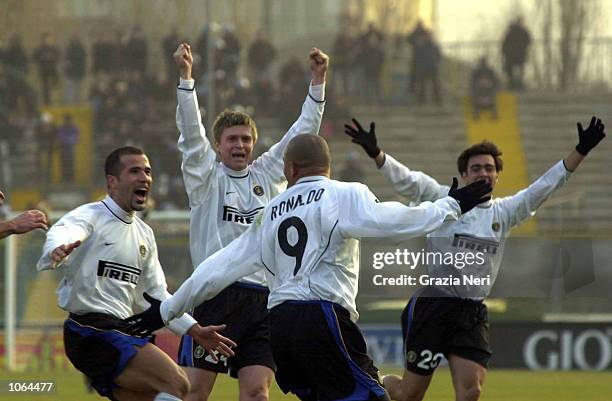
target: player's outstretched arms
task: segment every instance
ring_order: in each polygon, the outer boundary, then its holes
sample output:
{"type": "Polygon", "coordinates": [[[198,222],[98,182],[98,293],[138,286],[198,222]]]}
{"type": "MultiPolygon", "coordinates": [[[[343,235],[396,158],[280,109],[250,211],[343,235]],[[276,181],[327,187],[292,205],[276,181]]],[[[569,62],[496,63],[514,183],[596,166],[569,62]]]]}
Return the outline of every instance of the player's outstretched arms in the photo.
{"type": "Polygon", "coordinates": [[[580,164],[591,150],[598,145],[601,140],[606,136],[604,131],[605,127],[601,120],[595,116],[593,116],[587,129],[585,130],[580,122],[577,122],[579,141],[575,148],[564,160],[565,167],[570,171],[575,171],[580,164]]]}
{"type": "Polygon", "coordinates": [[[191,46],[187,43],[181,43],[173,54],[173,57],[176,63],[179,70],[180,77],[183,79],[190,80],[192,79],[192,74],[193,58],[191,50],[191,46]]]}
{"type": "Polygon", "coordinates": [[[312,85],[319,85],[325,83],[326,79],[326,73],[329,67],[329,61],[330,59],[328,55],[319,49],[313,46],[309,53],[310,68],[312,76],[312,85]]]}
{"type": "Polygon", "coordinates": [[[48,224],[46,215],[42,212],[38,210],[29,210],[22,213],[13,219],[5,222],[0,223],[0,239],[4,238],[12,234],[21,234],[26,233],[38,228],[48,230],[48,224]]]}
{"type": "Polygon", "coordinates": [[[484,180],[474,182],[462,188],[458,188],[458,181],[456,177],[453,177],[453,182],[448,194],[450,196],[457,200],[461,209],[463,215],[481,203],[489,201],[491,198],[490,194],[492,190],[491,185],[484,180]]]}

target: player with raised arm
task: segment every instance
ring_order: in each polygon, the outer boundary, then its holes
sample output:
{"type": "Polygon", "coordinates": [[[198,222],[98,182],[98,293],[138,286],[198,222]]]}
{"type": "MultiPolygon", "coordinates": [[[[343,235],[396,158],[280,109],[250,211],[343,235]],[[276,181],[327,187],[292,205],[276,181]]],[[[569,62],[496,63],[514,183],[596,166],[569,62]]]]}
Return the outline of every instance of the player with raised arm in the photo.
{"type": "MultiPolygon", "coordinates": [[[[457,401],[474,401],[479,399],[491,353],[488,338],[488,322],[486,306],[482,302],[489,294],[497,276],[502,258],[505,241],[511,229],[533,215],[541,204],[557,189],[561,187],[589,153],[605,136],[603,123],[594,116],[586,130],[578,123],[579,143],[566,158],[558,162],[531,185],[512,196],[497,198],[482,204],[456,222],[448,222],[427,236],[428,251],[461,253],[467,249],[487,248],[482,264],[462,267],[435,263],[428,264],[428,275],[441,278],[454,274],[490,279],[477,286],[466,284],[426,288],[413,295],[403,312],[401,320],[405,346],[406,362],[403,378],[393,375],[385,376],[384,383],[392,399],[404,401],[422,401],[442,354],[448,359],[457,401]]],[[[448,189],[424,173],[410,170],[378,147],[373,122],[368,132],[354,119],[354,126],[345,125],[345,132],[375,160],[377,166],[392,184],[397,192],[407,197],[412,202],[434,201],[444,196],[448,189]]],[[[465,184],[485,179],[494,189],[503,166],[500,149],[491,142],[485,141],[471,146],[462,152],[457,161],[458,170],[465,184]]]]}
{"type": "MultiPolygon", "coordinates": [[[[140,338],[126,334],[124,319],[148,307],[147,301],[155,302],[170,296],[166,289],[166,281],[157,256],[157,247],[152,229],[133,213],[144,209],[152,183],[152,171],[147,158],[141,149],[130,147],[123,147],[115,150],[106,158],[105,169],[108,194],[103,201],[82,205],[63,216],[48,232],[42,255],[37,264],[37,270],[58,269],[65,274],[57,289],[59,306],[70,313],[64,324],[64,341],[66,354],[76,368],[85,374],[99,394],[114,400],[146,400],[165,401],[180,400],[187,394],[189,387],[187,375],[169,356],[149,342],[150,338],[140,338]]],[[[225,326],[200,327],[190,315],[180,314],[169,323],[170,329],[179,335],[188,333],[207,349],[229,356],[233,355],[234,342],[218,334],[225,326]]]]}
{"type": "Polygon", "coordinates": [[[132,332],[145,334],[159,327],[194,306],[214,296],[236,280],[258,271],[265,272],[270,290],[268,302],[271,318],[271,343],[277,367],[276,380],[285,393],[291,391],[303,400],[384,400],[389,398],[378,379],[378,371],[367,354],[364,340],[356,324],[358,317],[355,302],[358,287],[359,267],[359,238],[387,238],[398,240],[419,236],[436,229],[446,221],[455,220],[479,203],[491,199],[483,196],[492,188],[482,181],[457,190],[456,180],[447,197],[411,208],[396,202],[380,203],[365,185],[330,180],[330,152],[325,140],[315,135],[303,135],[290,140],[284,158],[288,189],[270,202],[243,235],[201,263],[193,274],[182,284],[173,297],[130,319],[132,332]]]}
{"type": "MultiPolygon", "coordinates": [[[[207,257],[228,244],[248,228],[257,214],[275,196],[285,189],[282,155],[288,142],[297,135],[307,133],[318,134],[324,108],[325,77],[329,62],[328,55],[313,47],[309,55],[312,80],[300,116],[280,141],[250,164],[251,153],[258,136],[256,125],[252,118],[244,113],[226,110],[216,117],[213,127],[213,144],[208,141],[202,122],[191,73],[193,61],[190,45],[182,43],[174,55],[180,74],[180,81],[177,92],[178,104],[176,119],[180,135],[178,146],[183,156],[182,171],[191,211],[190,241],[191,257],[194,268],[207,257]],[[220,163],[215,160],[218,152],[220,163]]],[[[197,368],[189,372],[192,385],[189,401],[206,401],[213,387],[217,374],[229,372],[232,377],[238,377],[240,401],[264,401],[268,399],[269,388],[276,369],[269,343],[269,318],[266,308],[268,292],[263,272],[258,272],[239,280],[215,298],[195,308],[193,315],[200,324],[227,324],[226,334],[239,343],[235,357],[216,361],[203,349],[194,345],[188,335],[182,339],[179,364],[197,368]]],[[[224,270],[225,266],[219,264],[218,269],[224,270]]]]}
{"type": "MultiPolygon", "coordinates": [[[[35,229],[40,229],[47,230],[48,228],[47,216],[40,210],[32,209],[34,210],[29,210],[22,213],[10,220],[4,221],[0,221],[0,240],[12,234],[22,234],[27,233],[35,229]]],[[[5,195],[0,190],[0,206],[4,205],[5,195]]]]}

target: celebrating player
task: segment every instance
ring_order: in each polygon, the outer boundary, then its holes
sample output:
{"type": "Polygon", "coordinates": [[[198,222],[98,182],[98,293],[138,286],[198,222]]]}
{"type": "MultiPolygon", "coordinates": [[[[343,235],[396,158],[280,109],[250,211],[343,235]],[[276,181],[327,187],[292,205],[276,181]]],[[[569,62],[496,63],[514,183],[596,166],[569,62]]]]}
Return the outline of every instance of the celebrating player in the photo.
{"type": "MultiPolygon", "coordinates": [[[[460,252],[462,245],[474,245],[483,240],[496,251],[484,253],[484,265],[461,267],[462,274],[481,278],[492,277],[488,285],[454,285],[449,287],[427,288],[412,297],[402,313],[402,324],[406,356],[406,367],[403,378],[391,375],[385,377],[384,384],[393,400],[422,400],[442,355],[448,359],[457,400],[479,400],[491,352],[488,340],[488,321],[486,307],[482,301],[488,296],[499,270],[505,242],[511,229],[533,215],[539,206],[557,189],[563,185],[587,155],[605,136],[603,123],[594,116],[586,130],[578,123],[579,143],[566,158],[556,164],[527,188],[512,196],[496,199],[481,205],[455,222],[447,223],[428,235],[429,251],[460,252]]],[[[381,171],[394,186],[395,190],[413,202],[433,201],[445,195],[448,190],[426,174],[408,169],[378,147],[373,122],[369,132],[354,120],[354,127],[347,124],[345,132],[373,158],[381,171]]],[[[474,145],[462,152],[457,161],[459,173],[466,184],[485,179],[494,189],[503,166],[500,151],[495,144],[485,141],[474,145]]],[[[427,273],[432,277],[448,277],[460,268],[452,265],[430,264],[427,273]]]]}
{"type": "MultiPolygon", "coordinates": [[[[181,75],[177,92],[178,104],[176,118],[180,136],[177,146],[183,155],[182,170],[191,210],[190,244],[192,263],[196,266],[207,257],[228,244],[248,228],[256,215],[275,196],[285,189],[282,156],[288,142],[297,135],[307,133],[318,134],[324,107],[325,78],[329,62],[328,55],[313,47],[309,55],[312,81],[300,116],[281,140],[250,165],[251,153],[258,136],[256,125],[252,118],[246,114],[227,110],[218,115],[213,126],[214,150],[208,140],[202,123],[191,73],[193,61],[190,45],[183,42],[173,54],[181,75]],[[219,153],[221,163],[216,162],[215,150],[219,153]]],[[[228,373],[239,380],[240,401],[267,401],[275,366],[269,342],[269,317],[266,308],[268,292],[263,272],[258,272],[241,279],[210,301],[196,307],[193,314],[200,324],[227,324],[226,334],[239,343],[235,357],[215,359],[200,347],[196,346],[188,335],[182,338],[179,363],[198,368],[189,372],[192,385],[189,401],[207,401],[218,373],[228,373]]],[[[217,265],[221,271],[230,266],[217,265]]]]}
{"type": "Polygon", "coordinates": [[[268,302],[271,318],[271,343],[277,367],[276,380],[285,393],[291,391],[303,400],[384,400],[388,398],[378,379],[378,371],[367,354],[364,340],[355,323],[358,317],[355,302],[358,285],[359,268],[358,239],[370,237],[405,239],[433,231],[448,220],[454,220],[477,204],[491,198],[482,196],[491,190],[488,184],[479,182],[457,190],[456,182],[447,197],[412,208],[394,202],[380,203],[364,184],[330,181],[330,154],[326,141],[316,135],[302,135],[291,140],[284,156],[284,169],[289,189],[272,200],[243,235],[204,261],[171,298],[130,319],[133,333],[146,334],[199,303],[214,296],[237,279],[258,271],[265,271],[270,291],[268,302]]]}
{"type": "MultiPolygon", "coordinates": [[[[163,351],[149,343],[149,338],[139,338],[126,334],[124,319],[147,307],[147,301],[169,297],[163,272],[158,259],[156,242],[151,228],[133,213],[144,209],[152,183],[152,171],[147,158],[141,149],[130,147],[115,149],[107,158],[105,165],[108,194],[104,200],[80,206],[62,217],[48,232],[42,255],[37,265],[38,270],[61,269],[64,275],[57,292],[59,306],[70,313],[64,325],[64,339],[66,354],[76,368],[86,375],[100,395],[119,400],[153,399],[157,401],[179,400],[187,394],[189,387],[187,375],[163,351]]],[[[188,333],[207,349],[228,356],[234,355],[230,348],[236,343],[216,333],[225,326],[200,327],[190,315],[180,313],[168,326],[179,335],[188,333]]]]}

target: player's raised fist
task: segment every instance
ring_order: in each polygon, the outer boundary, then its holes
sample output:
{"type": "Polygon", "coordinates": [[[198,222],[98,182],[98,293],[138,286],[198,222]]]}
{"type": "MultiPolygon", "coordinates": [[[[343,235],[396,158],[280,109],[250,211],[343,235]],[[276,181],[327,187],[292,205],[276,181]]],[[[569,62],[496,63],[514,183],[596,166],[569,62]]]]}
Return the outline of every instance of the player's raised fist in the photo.
{"type": "Polygon", "coordinates": [[[310,68],[315,82],[312,83],[319,84],[325,82],[325,75],[327,70],[329,66],[329,56],[318,48],[313,47],[309,53],[310,68]]]}
{"type": "Polygon", "coordinates": [[[173,57],[178,67],[181,78],[186,79],[192,79],[191,73],[193,64],[193,58],[191,50],[191,46],[187,43],[181,43],[178,47],[176,51],[174,52],[173,57]]]}

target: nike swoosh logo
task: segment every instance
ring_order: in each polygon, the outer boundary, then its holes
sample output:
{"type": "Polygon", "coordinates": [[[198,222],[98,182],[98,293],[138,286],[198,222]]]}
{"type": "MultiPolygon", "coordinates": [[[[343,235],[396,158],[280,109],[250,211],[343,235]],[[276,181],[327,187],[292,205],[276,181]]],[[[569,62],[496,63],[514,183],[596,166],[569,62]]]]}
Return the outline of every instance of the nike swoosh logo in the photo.
{"type": "Polygon", "coordinates": [[[106,242],[104,243],[106,247],[107,246],[114,244],[114,242],[106,242]]]}
{"type": "Polygon", "coordinates": [[[225,193],[227,195],[232,194],[237,192],[234,191],[229,191],[225,193]]]}

